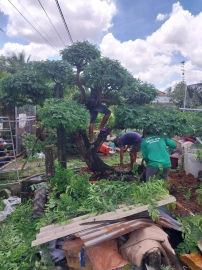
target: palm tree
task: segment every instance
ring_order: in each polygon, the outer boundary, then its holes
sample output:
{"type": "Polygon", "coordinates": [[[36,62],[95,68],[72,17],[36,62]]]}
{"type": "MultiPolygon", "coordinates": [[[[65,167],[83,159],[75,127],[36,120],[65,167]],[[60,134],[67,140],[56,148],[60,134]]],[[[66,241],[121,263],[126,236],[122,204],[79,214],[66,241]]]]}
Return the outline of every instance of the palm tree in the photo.
{"type": "Polygon", "coordinates": [[[26,55],[25,55],[24,51],[23,51],[18,54],[12,53],[10,56],[6,57],[6,61],[8,72],[13,74],[18,72],[21,71],[24,65],[25,64],[29,62],[31,55],[26,59],[26,55]]]}

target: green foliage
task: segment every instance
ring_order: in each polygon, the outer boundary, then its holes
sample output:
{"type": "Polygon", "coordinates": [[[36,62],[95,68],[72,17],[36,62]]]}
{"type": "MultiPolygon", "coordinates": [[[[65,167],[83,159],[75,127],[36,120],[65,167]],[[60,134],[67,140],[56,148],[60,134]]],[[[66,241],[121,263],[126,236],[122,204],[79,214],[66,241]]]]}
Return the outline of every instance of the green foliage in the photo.
{"type": "Polygon", "coordinates": [[[13,75],[9,75],[5,77],[1,80],[2,94],[2,98],[5,104],[9,104],[17,106],[22,106],[27,104],[31,104],[35,105],[38,104],[42,104],[46,98],[48,98],[50,95],[48,88],[44,83],[42,79],[39,75],[32,71],[28,70],[24,70],[13,75]]]}
{"type": "Polygon", "coordinates": [[[202,217],[201,215],[197,215],[195,216],[190,216],[186,217],[181,220],[182,225],[181,229],[183,238],[184,241],[178,245],[176,251],[179,255],[186,254],[191,252],[198,253],[198,247],[197,249],[198,241],[201,239],[202,235],[202,217]]]}
{"type": "Polygon", "coordinates": [[[106,97],[106,94],[112,91],[119,90],[126,84],[126,80],[127,70],[121,66],[120,62],[116,60],[114,60],[104,57],[105,58],[100,58],[92,61],[89,65],[84,68],[84,79],[86,87],[90,87],[100,89],[98,88],[102,88],[103,92],[103,93],[106,97]]]}
{"type": "Polygon", "coordinates": [[[197,194],[196,199],[197,203],[201,205],[202,205],[202,185],[201,183],[198,189],[196,189],[195,193],[197,194]]]}
{"type": "Polygon", "coordinates": [[[187,120],[189,123],[189,124],[193,130],[193,134],[192,135],[194,134],[196,136],[200,136],[198,137],[202,136],[202,122],[201,118],[202,114],[201,112],[196,112],[190,111],[192,112],[187,111],[183,113],[186,115],[187,120]]]}
{"type": "Polygon", "coordinates": [[[6,59],[6,57],[2,55],[0,55],[0,73],[7,72],[6,59]]]}
{"type": "Polygon", "coordinates": [[[65,191],[67,187],[67,186],[70,182],[70,179],[75,175],[73,171],[71,170],[67,170],[63,168],[62,168],[59,165],[55,166],[55,174],[54,176],[50,178],[50,184],[51,188],[55,190],[57,195],[65,191]]]}
{"type": "Polygon", "coordinates": [[[185,134],[190,134],[194,131],[190,126],[190,122],[186,119],[186,114],[178,110],[171,107],[165,107],[167,106],[162,107],[148,106],[147,105],[143,106],[137,106],[124,104],[116,108],[114,112],[116,121],[114,125],[118,128],[127,129],[129,128],[138,130],[142,130],[144,129],[154,134],[158,134],[164,136],[172,137],[176,135],[182,134],[187,135],[185,134]]]}
{"type": "Polygon", "coordinates": [[[171,101],[179,107],[182,107],[183,105],[185,93],[185,88],[186,90],[186,98],[188,99],[189,97],[186,84],[183,82],[178,82],[180,83],[176,83],[176,86],[175,84],[173,91],[172,88],[167,89],[168,94],[171,99],[171,101]]]}
{"type": "Polygon", "coordinates": [[[0,211],[3,211],[5,207],[5,204],[3,202],[3,198],[0,197],[0,211]]]}
{"type": "Polygon", "coordinates": [[[31,243],[35,238],[36,232],[35,228],[36,224],[36,220],[32,216],[32,201],[27,202],[16,206],[16,210],[10,215],[1,223],[0,230],[0,239],[1,237],[0,246],[0,260],[1,270],[22,270],[31,270],[35,269],[35,263],[37,260],[36,253],[40,250],[44,250],[44,246],[38,247],[31,247],[31,243]]]}
{"type": "Polygon", "coordinates": [[[29,62],[30,56],[26,59],[26,55],[25,55],[24,51],[23,51],[18,54],[14,53],[6,57],[2,56],[0,56],[0,74],[1,72],[1,71],[10,73],[13,74],[22,71],[22,70],[27,62],[29,62]]]}
{"type": "Polygon", "coordinates": [[[87,109],[82,105],[74,101],[62,99],[49,99],[44,102],[44,107],[40,109],[39,109],[38,113],[41,120],[42,119],[45,127],[56,128],[60,126],[61,125],[65,128],[70,132],[74,132],[78,130],[84,130],[87,128],[89,120],[89,113],[87,109]]]}
{"type": "Polygon", "coordinates": [[[44,77],[49,78],[56,83],[70,83],[73,77],[73,72],[72,68],[68,62],[60,60],[48,60],[44,61],[40,61],[30,62],[29,65],[43,75],[44,77]]]}
{"type": "MultiPolygon", "coordinates": [[[[27,132],[25,133],[24,134],[22,138],[22,144],[27,150],[31,150],[37,138],[36,137],[34,134],[28,133],[27,132]]],[[[39,153],[43,151],[44,151],[44,142],[43,142],[39,140],[38,140],[32,152],[33,155],[37,153],[39,153]]]]}
{"type": "Polygon", "coordinates": [[[87,41],[82,41],[84,42],[75,42],[73,45],[69,46],[62,50],[60,52],[61,55],[63,60],[65,60],[75,67],[80,71],[82,71],[85,66],[86,66],[93,60],[100,57],[100,52],[95,46],[91,44],[87,41]]]}
{"type": "Polygon", "coordinates": [[[202,163],[202,151],[201,150],[197,150],[195,158],[195,160],[199,162],[200,163],[202,163]]]}
{"type": "Polygon", "coordinates": [[[135,79],[130,73],[128,77],[127,75],[127,82],[122,91],[124,98],[125,98],[124,101],[125,102],[129,104],[135,104],[139,105],[148,104],[153,100],[155,99],[157,95],[157,91],[155,87],[151,84],[145,83],[147,82],[143,82],[139,79],[135,79]]]}
{"type": "Polygon", "coordinates": [[[53,222],[61,222],[73,217],[80,215],[94,213],[98,214],[117,209],[119,204],[134,205],[143,205],[150,204],[149,211],[153,219],[156,219],[158,213],[155,208],[156,206],[156,202],[164,198],[168,195],[168,191],[164,187],[164,181],[156,179],[147,183],[143,183],[139,184],[135,183],[131,183],[120,181],[116,181],[102,180],[95,184],[90,183],[88,174],[81,175],[75,174],[70,170],[61,169],[57,168],[55,176],[50,179],[50,189],[52,190],[49,196],[49,200],[44,217],[39,221],[38,228],[44,223],[48,224],[53,222]]]}
{"type": "Polygon", "coordinates": [[[191,189],[189,189],[184,196],[186,200],[190,200],[192,193],[191,194],[191,189]]]}

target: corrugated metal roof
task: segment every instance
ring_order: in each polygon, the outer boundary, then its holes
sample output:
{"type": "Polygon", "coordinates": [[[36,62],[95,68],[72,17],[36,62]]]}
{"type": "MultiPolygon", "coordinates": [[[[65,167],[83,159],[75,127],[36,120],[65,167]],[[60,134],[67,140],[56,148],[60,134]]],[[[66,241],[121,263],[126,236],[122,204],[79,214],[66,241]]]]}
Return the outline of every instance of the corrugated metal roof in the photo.
{"type": "Polygon", "coordinates": [[[85,246],[89,246],[97,244],[103,241],[114,239],[118,237],[131,232],[142,227],[148,227],[155,224],[157,226],[158,226],[175,229],[175,230],[179,230],[180,226],[180,223],[179,223],[167,215],[162,212],[158,219],[155,223],[148,217],[137,217],[133,216],[134,219],[129,221],[124,221],[106,225],[98,228],[89,229],[89,230],[82,232],[76,233],[76,236],[82,238],[80,239],[84,242],[85,246]]]}
{"type": "Polygon", "coordinates": [[[100,228],[93,229],[86,232],[77,233],[76,236],[82,238],[80,239],[84,242],[85,246],[89,246],[97,244],[104,241],[114,239],[118,237],[133,231],[142,227],[148,227],[154,224],[150,219],[144,218],[146,219],[139,219],[133,220],[126,222],[120,222],[113,224],[107,225],[100,228]]]}

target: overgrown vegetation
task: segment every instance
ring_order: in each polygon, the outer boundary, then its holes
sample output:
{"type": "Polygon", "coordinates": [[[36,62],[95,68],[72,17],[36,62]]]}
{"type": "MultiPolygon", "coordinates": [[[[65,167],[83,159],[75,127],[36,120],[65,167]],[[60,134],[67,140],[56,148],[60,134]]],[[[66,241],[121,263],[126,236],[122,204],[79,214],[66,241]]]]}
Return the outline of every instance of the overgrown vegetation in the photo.
{"type": "Polygon", "coordinates": [[[198,247],[197,249],[198,241],[201,239],[202,235],[202,217],[201,215],[197,215],[195,216],[189,216],[184,218],[180,220],[182,224],[181,230],[182,232],[183,239],[184,241],[178,245],[178,246],[176,250],[179,255],[186,254],[191,252],[198,253],[198,247]]]}
{"type": "Polygon", "coordinates": [[[50,183],[49,202],[46,209],[45,214],[40,221],[39,228],[44,223],[49,224],[53,222],[61,222],[66,220],[71,217],[91,213],[103,213],[106,211],[113,211],[117,208],[119,204],[132,205],[139,205],[150,204],[150,212],[153,219],[157,218],[155,210],[153,211],[157,201],[168,195],[168,191],[164,187],[164,181],[159,181],[155,180],[145,183],[138,184],[134,182],[130,183],[121,181],[110,181],[104,179],[95,184],[89,183],[89,174],[79,175],[70,170],[66,170],[57,168],[56,171],[55,176],[51,178],[50,183]]]}
{"type": "Polygon", "coordinates": [[[50,179],[48,201],[46,206],[45,215],[35,220],[32,215],[32,202],[30,201],[24,203],[16,206],[16,211],[7,217],[7,219],[0,223],[0,235],[1,239],[0,246],[0,265],[2,270],[21,269],[29,270],[38,269],[51,269],[49,264],[50,258],[46,260],[42,268],[35,254],[41,249],[45,255],[48,252],[46,246],[40,246],[31,248],[31,243],[34,239],[40,227],[54,222],[60,223],[76,216],[93,213],[99,214],[108,211],[113,211],[117,208],[119,204],[132,205],[143,205],[150,204],[149,212],[153,219],[157,219],[157,213],[155,209],[156,201],[163,199],[168,195],[168,191],[164,187],[164,181],[156,180],[141,184],[116,181],[102,180],[95,184],[89,183],[89,174],[80,175],[76,174],[71,170],[65,170],[56,165],[56,171],[55,176],[50,179]]]}
{"type": "MultiPolygon", "coordinates": [[[[39,251],[43,251],[44,256],[49,256],[45,246],[35,247],[31,247],[31,243],[34,239],[37,232],[36,227],[37,220],[33,218],[32,213],[32,202],[28,200],[28,202],[18,205],[13,213],[6,218],[6,220],[0,223],[0,260],[1,270],[33,270],[37,269],[36,266],[36,262],[39,260],[35,254],[39,251]]],[[[47,267],[52,264],[50,258],[46,260],[47,267]]],[[[45,268],[48,269],[53,269],[51,268],[45,268]]]]}
{"type": "Polygon", "coordinates": [[[39,153],[43,151],[44,151],[44,142],[43,142],[39,140],[37,142],[34,148],[33,147],[34,144],[35,143],[37,138],[36,137],[34,134],[28,133],[26,132],[23,136],[22,140],[22,144],[26,149],[26,150],[32,150],[32,151],[32,155],[37,154],[35,153],[39,153]],[[33,149],[33,151],[32,149],[33,148],[33,149]]]}

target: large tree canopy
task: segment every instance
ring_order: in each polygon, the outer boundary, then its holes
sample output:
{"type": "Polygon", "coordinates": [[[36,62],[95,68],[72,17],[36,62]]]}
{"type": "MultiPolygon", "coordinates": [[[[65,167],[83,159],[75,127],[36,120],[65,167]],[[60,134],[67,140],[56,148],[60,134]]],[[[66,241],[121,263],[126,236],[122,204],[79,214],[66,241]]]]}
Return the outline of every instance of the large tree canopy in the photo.
{"type": "Polygon", "coordinates": [[[17,106],[22,106],[26,104],[30,104],[34,105],[39,104],[43,104],[43,103],[45,99],[50,97],[50,93],[48,88],[44,83],[41,77],[37,74],[31,71],[27,70],[22,71],[12,75],[9,75],[5,77],[1,80],[2,92],[2,98],[4,103],[7,104],[14,104],[17,106]]]}
{"type": "Polygon", "coordinates": [[[62,56],[62,59],[67,61],[68,62],[74,67],[76,68],[76,84],[80,90],[81,94],[80,101],[80,103],[84,103],[85,99],[85,88],[82,84],[80,80],[80,75],[84,68],[85,67],[93,60],[100,57],[100,52],[95,46],[86,41],[83,42],[77,42],[72,45],[68,47],[67,47],[60,52],[62,56]]]}
{"type": "Polygon", "coordinates": [[[68,84],[72,81],[73,77],[73,72],[72,67],[67,61],[59,60],[48,60],[44,61],[38,61],[30,62],[28,66],[32,67],[33,68],[31,69],[36,71],[46,78],[50,78],[53,82],[58,83],[64,83],[68,84]]]}
{"type": "Polygon", "coordinates": [[[53,80],[51,81],[55,84],[54,87],[54,91],[53,96],[57,98],[63,98],[64,96],[64,86],[66,85],[75,84],[73,70],[72,71],[72,67],[67,61],[59,60],[48,60],[44,61],[36,61],[28,64],[29,68],[36,71],[47,80],[53,80]]]}
{"type": "Polygon", "coordinates": [[[72,45],[67,47],[60,52],[61,56],[62,54],[62,59],[65,60],[75,67],[80,71],[82,71],[84,68],[86,66],[93,60],[97,58],[100,58],[100,52],[95,46],[91,44],[87,41],[83,41],[85,42],[77,42],[72,45]]]}

